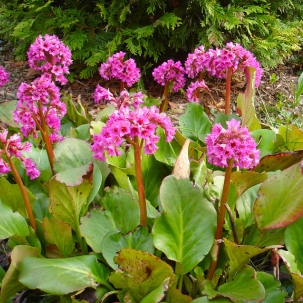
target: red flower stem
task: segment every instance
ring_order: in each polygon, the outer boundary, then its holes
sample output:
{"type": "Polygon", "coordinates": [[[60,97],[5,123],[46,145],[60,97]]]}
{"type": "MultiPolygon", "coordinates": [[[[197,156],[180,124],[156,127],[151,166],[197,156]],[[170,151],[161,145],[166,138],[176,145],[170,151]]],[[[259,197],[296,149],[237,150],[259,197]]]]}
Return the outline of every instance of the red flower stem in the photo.
{"type": "MultiPolygon", "coordinates": [[[[226,169],[223,188],[220,204],[219,208],[219,212],[218,216],[217,225],[215,236],[215,240],[218,240],[222,238],[223,228],[226,210],[226,205],[228,200],[228,196],[230,184],[232,169],[233,159],[227,159],[228,165],[226,169]]],[[[218,247],[217,252],[215,257],[212,261],[208,272],[207,279],[212,280],[214,274],[217,266],[219,252],[220,242],[217,243],[218,247]]]]}
{"type": "Polygon", "coordinates": [[[13,175],[17,184],[18,185],[22,195],[27,212],[29,219],[30,225],[34,230],[36,234],[36,225],[35,220],[33,214],[32,208],[30,203],[29,198],[27,194],[26,189],[18,172],[11,158],[5,149],[4,151],[6,156],[13,175]]]}
{"type": "Polygon", "coordinates": [[[139,199],[140,213],[140,223],[143,227],[147,225],[147,212],[145,196],[145,192],[144,188],[142,171],[141,158],[141,149],[137,135],[134,139],[134,148],[135,168],[136,180],[139,199]]]}
{"type": "Polygon", "coordinates": [[[225,114],[228,115],[230,111],[230,107],[231,89],[231,82],[232,74],[232,70],[230,67],[227,69],[226,80],[226,87],[225,104],[225,114]]]}
{"type": "Polygon", "coordinates": [[[125,86],[125,83],[122,81],[120,81],[120,93],[124,90],[125,86]]]}
{"type": "Polygon", "coordinates": [[[160,113],[165,112],[167,110],[168,106],[168,98],[169,86],[170,82],[167,82],[164,88],[163,96],[162,98],[162,102],[160,108],[160,113]]]}
{"type": "Polygon", "coordinates": [[[48,131],[44,115],[43,114],[42,106],[40,101],[38,101],[38,106],[41,124],[37,127],[39,128],[45,144],[46,145],[46,149],[49,160],[50,165],[51,169],[53,175],[55,175],[55,172],[53,167],[54,165],[55,158],[53,150],[52,145],[49,138],[48,131]]]}

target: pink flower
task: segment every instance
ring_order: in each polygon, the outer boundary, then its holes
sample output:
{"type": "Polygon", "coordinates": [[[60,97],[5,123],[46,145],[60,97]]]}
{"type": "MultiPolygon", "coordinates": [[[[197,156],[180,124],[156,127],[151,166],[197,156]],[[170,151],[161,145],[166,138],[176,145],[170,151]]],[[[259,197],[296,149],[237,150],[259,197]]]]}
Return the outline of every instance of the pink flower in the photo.
{"type": "Polygon", "coordinates": [[[112,78],[120,80],[130,87],[139,80],[140,76],[140,71],[137,67],[135,62],[132,58],[124,61],[125,52],[118,52],[108,59],[106,63],[101,64],[100,73],[101,77],[107,80],[112,78]]]}
{"type": "Polygon", "coordinates": [[[193,54],[189,54],[187,59],[185,63],[185,68],[187,75],[191,78],[192,78],[196,77],[199,73],[204,71],[203,56],[205,52],[204,48],[203,46],[199,46],[201,47],[195,49],[193,54]]]}
{"type": "Polygon", "coordinates": [[[154,106],[149,108],[145,107],[142,108],[138,107],[133,110],[128,107],[122,107],[114,112],[104,126],[100,134],[94,136],[94,142],[91,148],[95,158],[100,160],[105,161],[106,152],[110,156],[118,156],[122,153],[119,147],[124,142],[131,142],[136,137],[138,137],[145,140],[144,150],[146,154],[153,154],[157,149],[156,143],[160,140],[156,133],[157,126],[161,126],[164,130],[166,134],[166,141],[170,141],[174,138],[175,130],[168,116],[163,113],[159,113],[159,109],[154,106]]]}
{"type": "Polygon", "coordinates": [[[40,70],[49,75],[49,76],[53,75],[56,81],[59,81],[62,85],[66,84],[67,80],[64,75],[69,73],[68,67],[72,62],[71,56],[72,57],[71,53],[69,49],[58,37],[54,35],[49,35],[47,34],[43,37],[40,35],[31,46],[27,54],[30,67],[36,70],[40,70]]]}
{"type": "Polygon", "coordinates": [[[173,84],[172,91],[176,92],[180,90],[185,84],[186,80],[184,75],[185,71],[180,61],[177,61],[176,64],[173,60],[169,60],[166,62],[162,63],[159,67],[155,68],[152,74],[156,82],[163,86],[165,86],[168,82],[172,82],[173,84]]]}
{"type": "Polygon", "coordinates": [[[206,137],[207,154],[209,163],[216,165],[216,166],[227,167],[227,159],[233,159],[233,167],[238,167],[246,169],[256,166],[259,162],[260,151],[256,148],[256,144],[254,140],[249,133],[246,127],[242,128],[239,121],[232,119],[231,121],[227,121],[228,128],[224,129],[220,124],[215,124],[210,135],[209,133],[206,137]]]}
{"type": "Polygon", "coordinates": [[[15,123],[22,124],[20,129],[25,138],[31,134],[35,137],[37,137],[37,132],[38,128],[36,123],[42,124],[38,104],[40,102],[43,114],[47,125],[51,133],[50,137],[52,142],[56,142],[60,137],[58,134],[61,124],[60,119],[66,114],[66,107],[64,103],[60,101],[60,93],[58,87],[51,81],[49,77],[43,75],[35,80],[29,85],[25,83],[21,83],[18,90],[17,95],[18,100],[16,108],[13,113],[15,123]]]}
{"type": "Polygon", "coordinates": [[[6,130],[0,134],[0,140],[4,149],[0,149],[0,174],[5,174],[9,172],[10,168],[8,164],[4,161],[2,155],[5,155],[7,157],[15,157],[20,159],[24,166],[27,174],[32,180],[40,176],[40,171],[36,168],[36,164],[30,159],[24,157],[22,152],[27,152],[31,151],[31,144],[27,142],[22,145],[20,135],[15,134],[7,139],[8,131],[6,130]]]}
{"type": "Polygon", "coordinates": [[[186,92],[188,100],[191,102],[199,102],[199,100],[196,93],[198,89],[199,90],[205,90],[209,92],[210,91],[208,87],[205,83],[203,79],[202,81],[200,81],[192,82],[189,87],[188,87],[186,92]]]}
{"type": "Polygon", "coordinates": [[[10,73],[6,72],[3,66],[0,66],[0,87],[5,85],[8,82],[9,74],[10,73]]]}

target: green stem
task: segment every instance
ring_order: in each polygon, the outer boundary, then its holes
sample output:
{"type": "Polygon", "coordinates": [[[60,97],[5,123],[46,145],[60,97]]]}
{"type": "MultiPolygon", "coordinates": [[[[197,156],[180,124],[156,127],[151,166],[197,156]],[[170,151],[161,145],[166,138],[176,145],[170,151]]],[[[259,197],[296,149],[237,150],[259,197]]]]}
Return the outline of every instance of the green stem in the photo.
{"type": "Polygon", "coordinates": [[[17,184],[18,185],[22,195],[27,212],[29,219],[30,225],[34,230],[36,234],[36,225],[32,209],[29,198],[27,194],[26,189],[18,172],[11,158],[5,150],[5,154],[6,156],[13,175],[17,184]]]}
{"type": "Polygon", "coordinates": [[[80,228],[79,224],[77,224],[75,232],[76,234],[77,239],[79,243],[81,251],[83,255],[87,255],[88,254],[88,250],[87,245],[81,234],[80,228]]]}
{"type": "Polygon", "coordinates": [[[184,275],[182,275],[184,274],[180,275],[178,280],[178,284],[177,288],[180,290],[182,290],[183,284],[184,275]]]}
{"type": "Polygon", "coordinates": [[[145,194],[143,179],[142,171],[141,156],[141,149],[137,135],[134,139],[134,145],[133,143],[134,149],[135,167],[136,181],[138,193],[140,210],[140,223],[143,227],[147,225],[147,212],[145,194]]]}
{"type": "MultiPolygon", "coordinates": [[[[233,159],[228,159],[227,161],[228,165],[226,169],[223,188],[220,204],[219,208],[219,212],[218,216],[217,225],[215,236],[215,240],[218,240],[222,238],[224,222],[226,210],[226,205],[228,200],[228,196],[232,171],[233,159]]],[[[212,280],[214,274],[217,266],[219,251],[220,243],[219,241],[218,246],[219,246],[215,257],[212,261],[208,272],[207,279],[212,280]]]]}
{"type": "Polygon", "coordinates": [[[53,167],[54,165],[55,158],[53,150],[52,145],[49,138],[48,131],[44,115],[43,114],[42,106],[40,101],[38,101],[38,106],[41,124],[37,127],[39,128],[45,144],[48,157],[51,169],[53,175],[55,175],[55,172],[53,167]]]}
{"type": "Polygon", "coordinates": [[[227,69],[226,80],[226,87],[225,104],[225,114],[228,115],[230,111],[230,107],[231,89],[231,82],[232,74],[232,70],[230,67],[227,69]]]}
{"type": "Polygon", "coordinates": [[[170,82],[167,82],[165,86],[163,94],[162,101],[160,108],[160,113],[165,112],[167,110],[168,106],[168,98],[169,88],[170,82]]]}

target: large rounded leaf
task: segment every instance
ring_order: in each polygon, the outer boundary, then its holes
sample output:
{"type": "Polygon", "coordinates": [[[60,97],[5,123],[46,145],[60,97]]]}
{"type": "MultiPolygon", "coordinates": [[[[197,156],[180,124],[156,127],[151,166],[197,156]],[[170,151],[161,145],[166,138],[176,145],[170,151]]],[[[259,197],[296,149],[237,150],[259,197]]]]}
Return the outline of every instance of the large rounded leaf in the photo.
{"type": "Polygon", "coordinates": [[[255,203],[254,209],[254,213],[258,227],[261,229],[268,229],[284,227],[290,224],[303,215],[303,185],[302,170],[299,162],[280,173],[272,176],[262,183],[258,193],[258,198],[255,203]]]}
{"type": "Polygon", "coordinates": [[[56,160],[54,164],[54,168],[56,172],[56,180],[64,183],[68,186],[73,186],[80,185],[83,180],[82,176],[88,173],[92,169],[91,165],[93,161],[92,152],[88,143],[82,140],[74,138],[66,138],[61,142],[56,145],[54,152],[56,160]]]}
{"type": "Polygon", "coordinates": [[[160,189],[160,200],[163,210],[160,218],[156,219],[152,232],[155,247],[164,252],[169,259],[174,260],[180,263],[182,268],[179,274],[188,272],[201,261],[210,250],[214,242],[214,237],[217,219],[216,212],[212,204],[205,197],[203,190],[200,186],[195,186],[187,179],[177,179],[172,176],[168,176],[163,182],[160,189]]]}
{"type": "Polygon", "coordinates": [[[81,290],[87,287],[91,287],[95,288],[99,283],[111,289],[111,287],[107,281],[109,270],[105,265],[98,263],[96,257],[92,255],[87,255],[85,256],[80,256],[72,258],[58,259],[45,259],[41,258],[27,257],[22,260],[19,268],[20,272],[19,281],[30,289],[39,289],[50,294],[58,295],[62,295],[81,290]]]}

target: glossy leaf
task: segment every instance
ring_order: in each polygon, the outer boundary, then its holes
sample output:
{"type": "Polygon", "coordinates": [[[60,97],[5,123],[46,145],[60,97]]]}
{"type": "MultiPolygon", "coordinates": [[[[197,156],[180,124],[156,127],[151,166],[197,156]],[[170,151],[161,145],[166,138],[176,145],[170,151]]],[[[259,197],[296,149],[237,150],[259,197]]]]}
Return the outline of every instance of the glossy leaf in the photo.
{"type": "Polygon", "coordinates": [[[218,289],[218,293],[223,296],[230,298],[233,302],[240,301],[248,301],[252,300],[259,301],[265,299],[265,291],[264,287],[261,282],[256,279],[256,273],[253,268],[246,265],[239,270],[237,274],[234,278],[233,281],[222,284],[218,289]]]}
{"type": "Polygon", "coordinates": [[[170,285],[174,282],[175,276],[172,268],[168,264],[157,257],[149,253],[138,250],[130,249],[122,249],[119,253],[115,260],[120,269],[110,275],[109,280],[116,288],[126,290],[134,300],[130,302],[140,303],[143,298],[163,284],[164,281],[170,285]]]}
{"type": "Polygon", "coordinates": [[[285,142],[284,149],[290,151],[294,151],[303,149],[303,131],[299,129],[296,125],[288,125],[284,126],[284,125],[279,128],[279,133],[283,138],[285,142]]]}
{"type": "Polygon", "coordinates": [[[31,289],[39,289],[50,294],[58,295],[62,295],[81,290],[87,287],[96,288],[99,283],[111,289],[111,287],[107,281],[109,270],[105,265],[98,263],[96,257],[92,255],[86,255],[71,258],[57,259],[47,259],[27,257],[22,260],[20,266],[20,274],[19,279],[22,284],[31,289]]]}
{"type": "Polygon", "coordinates": [[[147,228],[142,226],[138,226],[135,230],[124,235],[118,231],[114,230],[106,234],[102,242],[102,253],[104,257],[107,262],[113,269],[117,269],[118,265],[114,262],[114,258],[117,254],[122,248],[130,248],[143,251],[148,252],[152,254],[154,253],[154,248],[151,234],[149,233],[147,228]]]}
{"type": "Polygon", "coordinates": [[[13,211],[10,207],[5,204],[0,200],[0,223],[1,221],[0,228],[0,239],[6,239],[12,236],[17,235],[23,238],[30,235],[29,234],[29,230],[28,225],[25,219],[17,212],[13,212],[13,211]]]}
{"type": "MultiPolygon", "coordinates": [[[[26,209],[22,195],[19,186],[16,184],[12,184],[8,182],[5,178],[0,178],[0,198],[2,202],[10,207],[13,211],[17,211],[24,217],[28,217],[26,209]]],[[[30,201],[31,205],[33,205],[35,198],[31,192],[31,191],[26,188],[26,191],[30,201]]]]}
{"type": "Polygon", "coordinates": [[[82,208],[87,204],[87,199],[91,190],[92,186],[87,180],[84,180],[83,183],[77,186],[68,186],[53,179],[49,182],[50,196],[50,206],[49,210],[57,220],[66,222],[68,224],[75,230],[78,230],[82,208]]]}
{"type": "Polygon", "coordinates": [[[195,142],[200,141],[204,142],[206,135],[210,133],[211,129],[211,123],[207,115],[204,111],[202,106],[197,103],[191,102],[187,104],[186,109],[184,114],[180,116],[179,121],[181,131],[183,136],[195,142]]]}
{"type": "Polygon", "coordinates": [[[92,152],[88,143],[82,140],[74,138],[66,138],[58,144],[57,142],[54,152],[56,160],[54,164],[54,168],[57,173],[55,177],[58,182],[64,183],[68,186],[76,186],[81,184],[83,180],[82,177],[90,171],[92,162],[93,161],[92,152]]]}
{"type": "Polygon", "coordinates": [[[276,135],[274,131],[267,129],[259,129],[255,130],[250,133],[251,135],[255,140],[257,144],[257,147],[260,151],[260,158],[264,157],[265,155],[272,154],[274,150],[274,145],[276,137],[276,135]]]}
{"type": "Polygon", "coordinates": [[[237,245],[236,243],[232,242],[227,239],[224,239],[224,242],[226,250],[230,260],[229,276],[229,280],[231,280],[238,271],[245,265],[246,265],[251,258],[262,253],[274,248],[282,247],[280,246],[269,246],[261,249],[261,248],[255,246],[243,245],[237,245]]]}
{"type": "Polygon", "coordinates": [[[174,166],[175,163],[178,155],[180,152],[181,148],[176,139],[174,139],[170,142],[166,142],[166,136],[164,130],[161,128],[159,128],[157,133],[160,138],[159,142],[157,144],[158,148],[155,153],[154,155],[157,161],[158,161],[170,166],[174,166]]]}
{"type": "Polygon", "coordinates": [[[231,303],[232,301],[227,298],[217,298],[210,300],[209,300],[206,295],[205,297],[198,298],[192,301],[192,303],[231,303]]]}
{"type": "Polygon", "coordinates": [[[239,196],[248,189],[257,184],[261,183],[267,179],[267,174],[265,173],[259,173],[252,171],[246,171],[244,172],[238,171],[234,172],[233,172],[231,176],[231,180],[236,187],[237,187],[237,191],[239,196]]]}
{"type": "Polygon", "coordinates": [[[265,272],[258,272],[257,274],[257,278],[263,285],[265,289],[266,294],[266,298],[261,302],[264,303],[284,303],[285,299],[286,293],[281,290],[281,282],[276,280],[274,276],[269,274],[265,272]]]}
{"type": "Polygon", "coordinates": [[[272,176],[262,183],[258,193],[258,198],[255,203],[254,209],[254,213],[258,227],[261,229],[268,229],[285,227],[293,222],[303,215],[303,185],[302,170],[300,164],[296,164],[278,174],[272,176]]]}
{"type": "Polygon", "coordinates": [[[271,155],[267,155],[262,158],[259,163],[254,169],[254,171],[259,172],[268,172],[272,171],[283,170],[301,161],[301,160],[303,156],[303,150],[299,150],[301,151],[291,152],[284,152],[271,155]]]}
{"type": "Polygon", "coordinates": [[[285,238],[285,244],[288,251],[294,255],[297,263],[298,269],[302,274],[303,270],[303,236],[302,232],[303,226],[303,217],[301,217],[296,221],[294,222],[290,225],[286,227],[284,236],[285,238]]]}
{"type": "Polygon", "coordinates": [[[174,303],[187,303],[192,302],[192,298],[189,296],[182,293],[180,289],[177,289],[172,287],[169,291],[169,296],[170,300],[167,302],[174,303]]]}
{"type": "Polygon", "coordinates": [[[297,265],[297,263],[293,254],[287,251],[282,250],[278,250],[277,252],[278,254],[282,259],[292,278],[292,279],[294,286],[294,300],[295,302],[300,299],[303,295],[303,277],[302,273],[298,270],[297,265]]]}
{"type": "Polygon", "coordinates": [[[245,74],[247,82],[245,92],[238,95],[237,102],[237,106],[241,113],[242,119],[242,126],[247,126],[247,128],[251,131],[257,129],[261,129],[261,127],[260,123],[257,118],[254,104],[255,92],[255,75],[256,71],[255,68],[251,67],[246,67],[245,70],[245,74]]]}
{"type": "Polygon", "coordinates": [[[13,111],[16,109],[17,101],[13,100],[14,101],[1,102],[0,107],[0,121],[3,123],[7,124],[9,126],[18,128],[18,124],[14,122],[13,115],[13,111]]]}
{"type": "Polygon", "coordinates": [[[156,303],[161,302],[162,298],[164,297],[166,292],[168,288],[169,278],[167,278],[155,289],[152,291],[146,296],[141,300],[141,303],[156,303]]]}
{"type": "Polygon", "coordinates": [[[72,232],[71,227],[67,224],[61,221],[59,221],[53,218],[50,221],[46,216],[43,220],[44,234],[47,241],[52,244],[55,244],[65,257],[66,257],[70,256],[74,249],[75,244],[72,237],[72,232]]]}
{"type": "Polygon", "coordinates": [[[6,303],[9,298],[25,288],[25,286],[19,282],[18,278],[19,276],[19,266],[21,261],[27,256],[31,256],[35,257],[39,256],[40,252],[38,248],[27,246],[29,245],[19,245],[21,246],[16,246],[13,250],[11,254],[11,262],[9,268],[6,273],[3,279],[0,294],[0,303],[6,303]]]}
{"type": "Polygon", "coordinates": [[[154,244],[156,248],[164,252],[169,259],[179,262],[183,268],[179,274],[187,273],[196,265],[200,262],[209,251],[213,244],[216,222],[216,212],[212,204],[206,199],[203,191],[200,186],[194,186],[188,179],[181,179],[177,180],[175,177],[171,176],[164,179],[160,189],[160,200],[163,211],[160,218],[156,219],[152,232],[154,244]]]}
{"type": "Polygon", "coordinates": [[[99,191],[102,184],[102,173],[99,167],[95,162],[93,165],[93,169],[92,184],[93,186],[88,198],[88,202],[90,202],[95,198],[99,191]]]}

